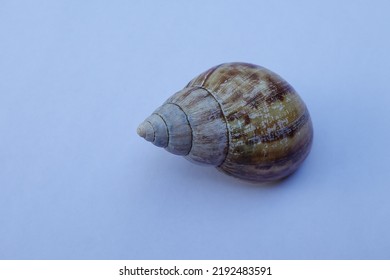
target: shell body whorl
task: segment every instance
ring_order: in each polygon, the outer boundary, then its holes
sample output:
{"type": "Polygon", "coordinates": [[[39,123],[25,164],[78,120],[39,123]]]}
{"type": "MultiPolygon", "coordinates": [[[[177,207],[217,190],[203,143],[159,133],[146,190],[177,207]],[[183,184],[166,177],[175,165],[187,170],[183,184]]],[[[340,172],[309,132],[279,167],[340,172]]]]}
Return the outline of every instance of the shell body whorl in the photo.
{"type": "Polygon", "coordinates": [[[137,131],[139,135],[172,153],[184,156],[191,161],[215,166],[220,170],[230,175],[246,180],[262,182],[278,180],[293,173],[307,156],[311,147],[313,136],[312,124],[309,113],[303,101],[291,86],[278,75],[262,67],[245,63],[227,63],[212,68],[196,77],[182,90],[172,96],[148,118],[140,125],[137,131]]]}

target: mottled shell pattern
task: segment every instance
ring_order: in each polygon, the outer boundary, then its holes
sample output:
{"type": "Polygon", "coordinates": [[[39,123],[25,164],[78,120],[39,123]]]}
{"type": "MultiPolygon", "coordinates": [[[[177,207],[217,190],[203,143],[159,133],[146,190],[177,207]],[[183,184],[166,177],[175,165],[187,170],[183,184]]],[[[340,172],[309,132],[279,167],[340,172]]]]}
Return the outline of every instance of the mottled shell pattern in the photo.
{"type": "Polygon", "coordinates": [[[174,154],[181,155],[193,162],[211,165],[228,174],[246,180],[261,182],[274,181],[285,177],[294,172],[307,156],[311,147],[313,136],[312,124],[309,113],[304,103],[293,88],[278,75],[262,67],[246,63],[225,63],[212,68],[196,77],[182,90],[178,92],[171,97],[137,128],[138,134],[158,147],[162,147],[174,154]]]}

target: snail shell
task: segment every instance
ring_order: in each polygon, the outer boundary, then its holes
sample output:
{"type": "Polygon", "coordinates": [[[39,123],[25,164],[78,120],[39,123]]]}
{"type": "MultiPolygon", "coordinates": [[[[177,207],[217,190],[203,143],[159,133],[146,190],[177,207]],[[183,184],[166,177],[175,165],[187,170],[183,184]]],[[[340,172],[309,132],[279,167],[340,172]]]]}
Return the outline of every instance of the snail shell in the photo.
{"type": "Polygon", "coordinates": [[[309,113],[303,101],[292,87],[278,75],[265,68],[255,65],[244,63],[226,63],[212,68],[196,77],[182,90],[172,96],[137,128],[137,132],[140,136],[151,142],[158,147],[162,147],[173,154],[180,155],[193,162],[215,166],[220,170],[230,175],[246,180],[262,182],[274,181],[286,177],[295,171],[307,156],[311,147],[313,136],[312,124],[309,113]]]}

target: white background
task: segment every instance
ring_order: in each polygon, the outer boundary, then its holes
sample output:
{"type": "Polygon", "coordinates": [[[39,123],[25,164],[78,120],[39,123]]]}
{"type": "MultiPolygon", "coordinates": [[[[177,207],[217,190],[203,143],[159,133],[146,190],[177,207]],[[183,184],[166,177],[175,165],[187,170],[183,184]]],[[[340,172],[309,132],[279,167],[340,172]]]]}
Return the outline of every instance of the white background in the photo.
{"type": "Polygon", "coordinates": [[[0,6],[0,258],[11,259],[384,259],[390,258],[390,195],[389,108],[390,25],[388,1],[70,1],[3,1],[0,6]],[[315,135],[312,152],[297,173],[279,184],[259,186],[231,178],[214,169],[195,165],[154,146],[137,136],[135,127],[172,94],[184,87],[193,77],[218,63],[240,61],[262,65],[279,74],[291,83],[305,101],[313,120],[315,135]]]}

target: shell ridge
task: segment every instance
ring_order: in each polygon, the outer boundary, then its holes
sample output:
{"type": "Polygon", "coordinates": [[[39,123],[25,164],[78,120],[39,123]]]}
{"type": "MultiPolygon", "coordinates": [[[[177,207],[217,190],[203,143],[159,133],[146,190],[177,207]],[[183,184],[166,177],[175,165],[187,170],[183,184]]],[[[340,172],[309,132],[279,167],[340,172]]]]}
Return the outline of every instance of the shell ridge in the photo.
{"type": "Polygon", "coordinates": [[[170,140],[170,135],[168,127],[168,125],[163,117],[158,113],[153,113],[160,117],[163,121],[165,125],[167,132],[167,136],[168,136],[167,138],[167,142],[166,147],[168,147],[170,140]]]}
{"type": "MultiPolygon", "coordinates": [[[[230,144],[231,138],[230,131],[227,119],[224,111],[222,105],[216,97],[211,91],[206,88],[202,87],[199,87],[207,91],[214,99],[218,105],[222,113],[223,117],[225,121],[227,138],[227,145],[224,159],[223,160],[217,167],[223,165],[229,153],[230,148],[230,144]]],[[[223,65],[222,63],[221,65],[223,65]]]]}
{"type": "Polygon", "coordinates": [[[187,113],[185,112],[181,106],[175,103],[174,103],[169,102],[165,104],[171,104],[177,106],[184,114],[186,118],[186,120],[191,131],[191,145],[187,154],[185,155],[187,155],[191,152],[193,145],[193,130],[191,125],[189,121],[187,113]]]}

